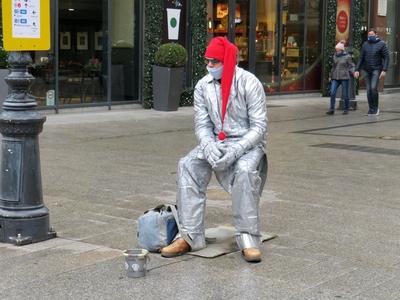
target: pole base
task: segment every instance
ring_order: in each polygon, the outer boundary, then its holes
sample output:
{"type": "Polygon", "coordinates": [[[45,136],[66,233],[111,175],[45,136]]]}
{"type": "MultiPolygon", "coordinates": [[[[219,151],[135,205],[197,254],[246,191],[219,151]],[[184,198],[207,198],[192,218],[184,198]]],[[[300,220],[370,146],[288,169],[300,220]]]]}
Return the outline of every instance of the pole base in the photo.
{"type": "Polygon", "coordinates": [[[37,217],[26,219],[28,218],[8,218],[0,217],[0,242],[9,243],[19,246],[42,241],[53,238],[57,236],[56,232],[51,228],[49,226],[49,218],[48,214],[43,216],[37,217]]]}

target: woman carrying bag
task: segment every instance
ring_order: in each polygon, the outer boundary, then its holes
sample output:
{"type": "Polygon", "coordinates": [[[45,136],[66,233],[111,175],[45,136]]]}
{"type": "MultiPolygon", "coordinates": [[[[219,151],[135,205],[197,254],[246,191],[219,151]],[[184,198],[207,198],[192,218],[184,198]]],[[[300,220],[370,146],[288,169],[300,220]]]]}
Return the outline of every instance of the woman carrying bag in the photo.
{"type": "Polygon", "coordinates": [[[351,55],[346,52],[345,49],[344,42],[342,41],[335,46],[335,52],[336,52],[333,56],[333,64],[332,69],[330,75],[331,86],[330,93],[330,105],[329,110],[325,113],[332,116],[335,112],[335,107],[336,93],[339,85],[342,85],[342,91],[344,99],[344,108],[343,115],[348,114],[349,108],[349,81],[350,77],[354,72],[355,65],[354,64],[351,55]]]}

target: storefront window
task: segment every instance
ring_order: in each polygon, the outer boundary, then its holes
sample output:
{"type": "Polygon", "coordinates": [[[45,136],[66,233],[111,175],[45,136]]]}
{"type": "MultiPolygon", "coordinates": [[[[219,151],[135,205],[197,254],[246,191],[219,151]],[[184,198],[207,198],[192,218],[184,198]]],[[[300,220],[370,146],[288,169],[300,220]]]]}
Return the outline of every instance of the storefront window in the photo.
{"type": "Polygon", "coordinates": [[[278,0],[257,0],[256,5],[256,28],[255,57],[255,73],[263,84],[266,92],[292,92],[304,90],[319,90],[321,85],[320,75],[322,66],[321,63],[321,11],[322,1],[318,0],[276,1],[278,0]]]}
{"type": "Polygon", "coordinates": [[[238,63],[240,67],[247,69],[248,65],[249,48],[248,44],[249,26],[249,1],[245,0],[229,1],[235,8],[234,13],[234,17],[230,19],[229,16],[229,2],[224,0],[220,1],[208,1],[208,39],[218,36],[229,38],[233,36],[233,41],[238,48],[238,63]],[[228,28],[234,28],[231,33],[231,36],[228,28]],[[232,26],[230,26],[229,22],[233,22],[232,26]]]}
{"type": "Polygon", "coordinates": [[[238,57],[238,65],[243,68],[248,69],[248,61],[249,50],[248,46],[249,24],[249,1],[241,0],[243,1],[236,1],[234,22],[235,24],[235,43],[238,48],[239,52],[238,57]]]}
{"type": "MultiPolygon", "coordinates": [[[[35,78],[35,79],[29,89],[29,93],[34,96],[39,106],[44,106],[53,107],[55,104],[55,82],[54,59],[54,45],[50,45],[50,50],[46,51],[31,51],[30,54],[32,61],[32,63],[28,65],[28,70],[35,78]]],[[[4,80],[9,72],[5,63],[0,66],[0,104],[4,101],[8,94],[8,86],[4,80]]],[[[2,33],[2,12],[0,6],[0,30],[2,33]]],[[[54,9],[50,1],[51,11],[54,9]]],[[[51,18],[51,23],[52,25],[55,19],[51,18]]],[[[0,45],[3,45],[3,41],[1,41],[0,45]]]]}
{"type": "Polygon", "coordinates": [[[263,84],[267,92],[277,92],[279,87],[278,70],[278,33],[279,23],[278,25],[277,15],[278,7],[277,0],[257,0],[256,9],[257,14],[256,27],[255,56],[256,66],[255,73],[263,84]]]}
{"type": "Polygon", "coordinates": [[[228,37],[229,21],[228,14],[229,16],[229,11],[228,0],[223,1],[208,1],[207,9],[208,13],[208,38],[209,40],[214,37],[219,36],[228,37]]]}
{"type": "Polygon", "coordinates": [[[113,102],[134,100],[138,100],[139,65],[139,30],[138,5],[139,1],[131,0],[114,0],[112,3],[112,24],[111,47],[111,98],[113,102]]]}
{"type": "Polygon", "coordinates": [[[74,0],[67,1],[59,0],[59,60],[59,97],[60,105],[67,104],[79,104],[101,102],[105,102],[107,98],[106,70],[107,62],[107,53],[105,35],[107,23],[104,16],[107,16],[107,1],[87,0],[86,1],[74,0]]]}
{"type": "Polygon", "coordinates": [[[321,87],[322,59],[321,44],[321,39],[320,30],[322,22],[321,21],[322,1],[316,0],[308,0],[306,24],[307,31],[305,50],[305,90],[319,90],[321,87]]]}
{"type": "Polygon", "coordinates": [[[400,42],[397,37],[397,33],[400,32],[400,22],[398,18],[400,11],[400,2],[393,0],[387,0],[387,15],[386,40],[389,52],[389,68],[386,75],[385,81],[385,85],[391,86],[398,85],[400,81],[399,58],[400,46],[400,42]]]}
{"type": "Polygon", "coordinates": [[[30,88],[30,93],[35,97],[37,102],[39,106],[50,107],[54,107],[55,103],[55,81],[54,58],[53,47],[48,51],[39,51],[31,52],[32,64],[28,66],[28,70],[35,78],[34,82],[30,88]]]}
{"type": "Polygon", "coordinates": [[[281,15],[282,23],[282,30],[281,63],[281,86],[280,91],[298,91],[303,89],[303,74],[304,68],[303,64],[304,48],[304,13],[305,5],[304,0],[286,0],[282,2],[282,11],[281,15]]]}

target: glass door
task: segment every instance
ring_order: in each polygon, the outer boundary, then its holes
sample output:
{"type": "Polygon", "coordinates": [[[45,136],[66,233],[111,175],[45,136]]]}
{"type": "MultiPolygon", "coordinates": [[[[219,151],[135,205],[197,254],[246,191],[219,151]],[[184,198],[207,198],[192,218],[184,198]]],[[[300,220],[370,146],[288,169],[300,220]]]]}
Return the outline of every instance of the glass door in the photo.
{"type": "Polygon", "coordinates": [[[235,6],[235,14],[234,18],[235,28],[235,35],[234,42],[237,47],[239,51],[238,56],[238,65],[244,69],[248,69],[249,65],[249,19],[250,21],[249,14],[249,1],[245,0],[237,0],[235,6]]]}
{"type": "Polygon", "coordinates": [[[321,86],[320,74],[321,70],[321,20],[322,0],[255,0],[251,1],[239,0],[208,0],[208,34],[209,39],[216,36],[226,36],[238,46],[239,52],[239,66],[252,72],[258,77],[263,84],[266,92],[276,93],[281,92],[296,92],[306,90],[319,90],[321,86]]]}
{"type": "Polygon", "coordinates": [[[279,9],[277,0],[257,0],[256,5],[256,30],[255,53],[255,74],[263,84],[266,92],[277,92],[279,89],[279,80],[278,75],[279,63],[279,30],[278,13],[279,9]]]}
{"type": "Polygon", "coordinates": [[[321,41],[321,30],[323,5],[322,1],[312,0],[308,0],[306,14],[306,41],[304,49],[305,49],[305,75],[304,73],[305,81],[304,86],[306,90],[310,91],[311,90],[315,91],[321,89],[322,60],[321,41]]]}
{"type": "Polygon", "coordinates": [[[238,47],[238,65],[248,70],[249,64],[249,26],[250,16],[249,1],[245,0],[218,0],[216,1],[208,1],[207,7],[208,15],[208,40],[214,37],[220,36],[228,38],[232,42],[238,47]]]}
{"type": "Polygon", "coordinates": [[[386,40],[389,52],[390,57],[389,66],[385,80],[385,85],[392,86],[400,84],[399,56],[400,48],[400,41],[399,37],[400,27],[400,23],[397,16],[399,16],[400,12],[400,4],[395,0],[387,0],[387,21],[386,40]]]}
{"type": "Polygon", "coordinates": [[[304,25],[305,5],[304,0],[284,0],[282,3],[281,19],[282,24],[281,49],[281,75],[281,84],[280,91],[290,92],[303,90],[303,74],[304,68],[303,64],[304,48],[304,25]]]}
{"type": "Polygon", "coordinates": [[[58,63],[59,75],[58,80],[60,105],[66,105],[83,104],[101,102],[105,102],[107,98],[107,86],[106,82],[107,74],[107,53],[105,32],[107,32],[107,1],[89,0],[59,0],[59,22],[58,26],[59,30],[59,56],[58,63]]]}
{"type": "Polygon", "coordinates": [[[111,3],[111,65],[111,101],[115,102],[135,100],[138,100],[139,66],[139,0],[113,0],[111,3]]]}
{"type": "Polygon", "coordinates": [[[208,20],[208,40],[214,37],[221,36],[228,38],[229,24],[229,0],[212,0],[208,2],[207,6],[208,20]]]}

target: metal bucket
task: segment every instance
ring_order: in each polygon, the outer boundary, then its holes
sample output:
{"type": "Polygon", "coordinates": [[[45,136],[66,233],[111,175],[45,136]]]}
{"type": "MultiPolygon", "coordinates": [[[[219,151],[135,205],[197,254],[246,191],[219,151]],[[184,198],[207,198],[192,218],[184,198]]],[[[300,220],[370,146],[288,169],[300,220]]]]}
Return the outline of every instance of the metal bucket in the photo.
{"type": "Polygon", "coordinates": [[[150,253],[146,250],[137,248],[139,249],[129,249],[124,251],[123,253],[125,257],[125,268],[127,272],[127,276],[130,278],[136,278],[145,276],[147,271],[147,263],[150,258],[149,259],[148,253],[150,253]]]}

